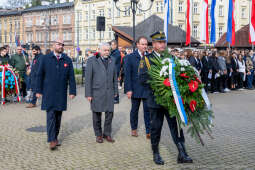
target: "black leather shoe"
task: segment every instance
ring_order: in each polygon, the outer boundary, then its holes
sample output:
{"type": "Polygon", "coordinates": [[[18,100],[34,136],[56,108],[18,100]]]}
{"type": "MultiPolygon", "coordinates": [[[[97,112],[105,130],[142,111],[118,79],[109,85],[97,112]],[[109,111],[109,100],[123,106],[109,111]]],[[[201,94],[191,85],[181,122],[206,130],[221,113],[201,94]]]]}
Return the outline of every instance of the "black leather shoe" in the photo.
{"type": "Polygon", "coordinates": [[[188,155],[185,148],[184,143],[178,143],[177,146],[177,148],[179,152],[177,160],[177,163],[193,163],[193,161],[188,155]]]}
{"type": "Polygon", "coordinates": [[[159,153],[153,153],[153,162],[154,160],[155,164],[160,165],[164,165],[164,162],[159,153]]]}

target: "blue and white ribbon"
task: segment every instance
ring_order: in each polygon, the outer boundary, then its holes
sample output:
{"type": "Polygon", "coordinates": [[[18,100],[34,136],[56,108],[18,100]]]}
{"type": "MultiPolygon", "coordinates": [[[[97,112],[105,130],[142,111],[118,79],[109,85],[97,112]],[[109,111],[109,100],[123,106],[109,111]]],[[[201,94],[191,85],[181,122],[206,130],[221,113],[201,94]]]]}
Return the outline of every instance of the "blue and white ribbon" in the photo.
{"type": "Polygon", "coordinates": [[[182,100],[178,87],[177,82],[175,76],[175,68],[174,70],[175,65],[174,60],[171,58],[167,58],[162,61],[162,64],[166,64],[164,63],[169,62],[169,80],[171,85],[171,89],[173,94],[177,109],[180,117],[183,123],[188,124],[187,115],[186,115],[182,100]]]}

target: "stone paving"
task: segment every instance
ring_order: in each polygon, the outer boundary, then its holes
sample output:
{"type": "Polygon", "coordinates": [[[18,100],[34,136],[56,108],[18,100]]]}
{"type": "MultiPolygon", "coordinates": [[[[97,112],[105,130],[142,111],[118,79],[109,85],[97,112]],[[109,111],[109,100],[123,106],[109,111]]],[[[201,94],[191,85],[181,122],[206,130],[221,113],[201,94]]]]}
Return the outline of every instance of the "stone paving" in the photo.
{"type": "Polygon", "coordinates": [[[129,113],[130,109],[130,102],[125,95],[121,91],[121,100],[120,104],[115,106],[115,113],[113,123],[113,137],[117,141],[113,144],[105,142],[101,144],[96,143],[92,125],[92,115],[87,101],[84,97],[84,89],[80,87],[78,90],[78,97],[68,103],[69,110],[63,113],[62,125],[59,138],[63,145],[56,151],[50,151],[46,142],[45,123],[46,125],[46,113],[41,111],[39,107],[32,109],[26,109],[24,103],[12,103],[0,107],[0,170],[29,169],[98,169],[110,169],[114,170],[131,169],[210,169],[214,170],[219,169],[254,169],[255,165],[255,126],[253,122],[255,119],[255,91],[237,91],[225,94],[214,94],[209,96],[213,104],[213,108],[216,117],[213,122],[215,126],[213,132],[214,139],[212,140],[206,135],[202,136],[206,144],[204,148],[186,134],[186,146],[190,156],[193,158],[195,164],[183,165],[176,164],[177,150],[172,141],[168,127],[165,121],[160,146],[160,151],[165,162],[165,166],[158,166],[153,163],[150,141],[145,138],[145,134],[142,111],[140,109],[139,124],[139,138],[130,137],[129,113]]]}

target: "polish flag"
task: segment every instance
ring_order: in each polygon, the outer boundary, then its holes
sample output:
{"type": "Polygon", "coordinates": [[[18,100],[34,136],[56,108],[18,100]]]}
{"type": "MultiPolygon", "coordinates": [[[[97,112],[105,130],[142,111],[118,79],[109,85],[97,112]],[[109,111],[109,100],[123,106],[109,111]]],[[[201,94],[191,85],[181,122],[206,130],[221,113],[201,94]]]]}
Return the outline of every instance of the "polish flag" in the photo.
{"type": "Polygon", "coordinates": [[[254,44],[255,42],[255,0],[252,0],[251,12],[250,17],[251,15],[250,20],[250,42],[254,44]]]}
{"type": "Polygon", "coordinates": [[[208,0],[203,0],[202,3],[202,7],[201,22],[201,41],[203,41],[207,44],[209,44],[209,35],[208,20],[208,0]]]}
{"type": "Polygon", "coordinates": [[[191,9],[192,11],[191,6],[191,0],[187,0],[187,7],[186,20],[187,24],[185,25],[187,25],[186,32],[186,45],[189,45],[191,42],[191,14],[192,16],[191,9]]]}

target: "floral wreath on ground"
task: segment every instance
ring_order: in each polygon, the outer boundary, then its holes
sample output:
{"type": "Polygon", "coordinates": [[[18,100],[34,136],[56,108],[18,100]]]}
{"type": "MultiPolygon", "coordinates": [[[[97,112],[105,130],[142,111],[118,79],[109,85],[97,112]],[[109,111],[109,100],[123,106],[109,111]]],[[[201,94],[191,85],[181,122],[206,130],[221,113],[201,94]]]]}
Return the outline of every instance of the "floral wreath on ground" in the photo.
{"type": "Polygon", "coordinates": [[[187,134],[189,134],[204,146],[204,144],[200,134],[207,133],[212,139],[211,132],[213,114],[211,109],[211,105],[209,100],[203,88],[204,86],[201,81],[197,72],[190,64],[187,60],[182,60],[175,58],[166,51],[162,55],[165,57],[163,58],[156,56],[151,59],[152,64],[148,72],[150,76],[149,84],[154,92],[156,103],[164,107],[168,110],[171,117],[177,117],[178,126],[188,126],[187,134]],[[179,100],[177,99],[179,94],[179,100]],[[186,117],[186,121],[184,120],[186,117]]]}

